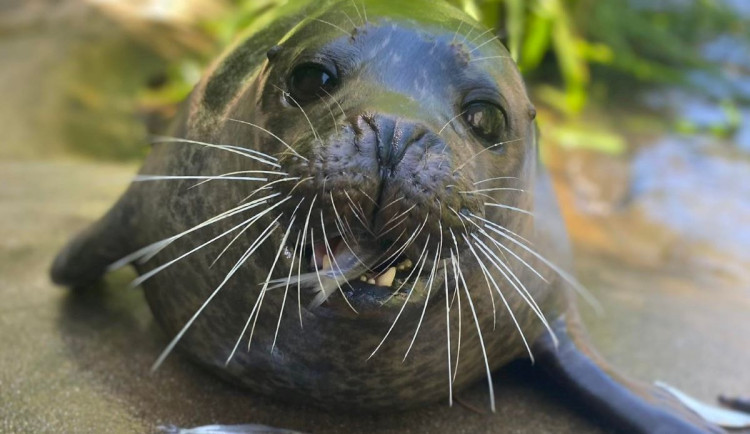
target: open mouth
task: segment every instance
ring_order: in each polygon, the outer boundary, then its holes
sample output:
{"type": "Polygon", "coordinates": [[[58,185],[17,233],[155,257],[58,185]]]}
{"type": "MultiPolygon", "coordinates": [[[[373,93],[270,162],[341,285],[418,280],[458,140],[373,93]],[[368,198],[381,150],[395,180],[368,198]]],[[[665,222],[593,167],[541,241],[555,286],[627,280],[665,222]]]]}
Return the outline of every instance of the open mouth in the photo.
{"type": "Polygon", "coordinates": [[[414,301],[424,300],[424,296],[414,295],[425,293],[430,282],[430,276],[435,274],[439,265],[427,258],[426,246],[420,259],[411,259],[404,253],[409,245],[403,242],[397,244],[385,245],[370,237],[362,236],[355,240],[350,237],[345,238],[336,232],[327,238],[308,239],[300,257],[294,261],[290,277],[271,281],[271,288],[293,285],[308,289],[314,294],[308,305],[308,309],[316,309],[325,303],[325,310],[332,309],[339,311],[343,308],[359,313],[363,310],[370,310],[393,304],[400,308],[407,297],[414,301]],[[334,293],[341,293],[344,298],[340,297],[334,293]]]}
{"type": "Polygon", "coordinates": [[[416,273],[413,261],[402,254],[398,254],[398,250],[385,248],[379,255],[371,254],[379,249],[374,246],[369,248],[358,244],[354,246],[340,236],[336,236],[331,239],[311,245],[305,256],[309,272],[342,274],[350,277],[359,264],[363,269],[362,273],[342,283],[349,285],[360,282],[371,285],[395,290],[406,287],[407,281],[414,280],[416,273]],[[352,265],[352,258],[356,262],[352,265]],[[368,258],[363,260],[362,256],[368,258]]]}

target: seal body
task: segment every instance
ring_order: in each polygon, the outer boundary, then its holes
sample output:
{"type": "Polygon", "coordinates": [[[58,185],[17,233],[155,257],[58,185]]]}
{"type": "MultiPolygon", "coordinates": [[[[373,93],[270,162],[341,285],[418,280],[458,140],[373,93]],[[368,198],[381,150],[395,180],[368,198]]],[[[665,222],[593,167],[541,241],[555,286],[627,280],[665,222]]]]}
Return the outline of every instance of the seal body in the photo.
{"type": "Polygon", "coordinates": [[[136,181],[107,216],[71,243],[52,266],[55,281],[74,286],[95,280],[112,265],[134,264],[156,320],[173,339],[163,356],[175,347],[232,382],[280,399],[308,401],[320,406],[363,409],[405,408],[442,399],[517,358],[554,354],[560,339],[569,342],[564,318],[576,318],[565,264],[569,255],[564,231],[547,178],[539,163],[534,112],[518,70],[501,43],[458,10],[433,1],[389,2],[291,2],[278,20],[244,38],[219,59],[189,97],[170,136],[157,140],[136,181]]]}
{"type": "Polygon", "coordinates": [[[209,299],[178,344],[190,356],[224,376],[265,394],[316,401],[326,406],[405,407],[439,399],[527,352],[526,345],[537,338],[552,307],[556,276],[522,248],[520,240],[538,238],[532,214],[538,166],[533,111],[517,69],[503,47],[460,12],[446,6],[375,4],[357,8],[352,2],[294,5],[283,20],[245,39],[219,60],[192,94],[169,140],[155,144],[141,171],[141,177],[162,175],[177,178],[135,183],[112,212],[129,230],[127,244],[133,251],[200,226],[209,219],[246,204],[250,207],[171,241],[147,260],[135,260],[149,304],[166,333],[176,336],[209,299]],[[322,269],[323,259],[339,270],[346,254],[371,268],[330,286],[322,305],[309,307],[321,285],[290,284],[276,289],[262,283],[322,269]],[[402,263],[412,263],[389,286],[366,284],[402,263]],[[226,176],[197,185],[193,176],[226,176]],[[335,85],[318,82],[322,70],[335,85]],[[182,255],[217,237],[194,253],[182,255]]]}

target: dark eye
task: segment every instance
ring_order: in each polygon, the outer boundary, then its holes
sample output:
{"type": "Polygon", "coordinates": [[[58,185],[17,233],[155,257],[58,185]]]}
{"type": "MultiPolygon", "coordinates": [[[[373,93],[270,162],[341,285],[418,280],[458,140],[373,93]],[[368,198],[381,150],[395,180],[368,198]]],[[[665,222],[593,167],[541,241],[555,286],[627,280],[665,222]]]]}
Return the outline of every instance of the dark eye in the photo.
{"type": "Polygon", "coordinates": [[[474,102],[465,106],[463,116],[464,120],[471,128],[473,133],[481,139],[491,144],[499,142],[506,127],[506,123],[504,114],[500,108],[493,104],[486,102],[474,102]]]}
{"type": "Polygon", "coordinates": [[[329,93],[336,86],[337,81],[334,75],[321,65],[315,64],[303,64],[296,67],[290,76],[289,85],[290,94],[294,101],[301,105],[317,100],[321,96],[325,95],[324,90],[329,93]]]}

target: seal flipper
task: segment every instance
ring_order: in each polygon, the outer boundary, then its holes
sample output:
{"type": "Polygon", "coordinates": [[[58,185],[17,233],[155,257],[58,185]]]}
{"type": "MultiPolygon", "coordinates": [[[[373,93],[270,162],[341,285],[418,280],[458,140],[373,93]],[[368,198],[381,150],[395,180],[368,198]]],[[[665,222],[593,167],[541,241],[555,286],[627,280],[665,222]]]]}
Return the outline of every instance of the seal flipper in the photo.
{"type": "Polygon", "coordinates": [[[706,421],[685,407],[673,396],[665,390],[629,380],[617,373],[596,353],[588,342],[579,323],[564,316],[557,319],[552,325],[560,344],[556,347],[551,337],[546,333],[536,341],[533,349],[537,363],[559,384],[578,399],[586,404],[601,417],[604,422],[623,432],[636,433],[689,433],[724,432],[721,428],[706,421]]]}
{"type": "Polygon", "coordinates": [[[59,252],[52,265],[50,272],[53,282],[57,284],[72,287],[80,287],[92,284],[99,280],[106,272],[109,265],[132,251],[132,242],[129,233],[133,213],[128,211],[130,207],[126,206],[126,198],[130,195],[126,193],[110,211],[100,219],[75,237],[59,252]]]}

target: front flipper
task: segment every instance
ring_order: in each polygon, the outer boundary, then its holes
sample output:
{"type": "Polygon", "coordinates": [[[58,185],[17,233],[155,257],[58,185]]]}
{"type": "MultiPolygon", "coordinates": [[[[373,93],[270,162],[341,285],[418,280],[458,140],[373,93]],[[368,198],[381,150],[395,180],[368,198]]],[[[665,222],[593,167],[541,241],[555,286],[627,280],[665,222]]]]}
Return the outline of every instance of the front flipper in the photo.
{"type": "Polygon", "coordinates": [[[133,207],[129,205],[130,190],[118,202],[106,215],[76,236],[58,254],[50,270],[51,278],[56,284],[73,287],[79,287],[89,285],[100,279],[106,272],[109,265],[132,251],[132,223],[134,216],[133,207]]]}
{"type": "Polygon", "coordinates": [[[552,326],[559,340],[557,348],[548,333],[539,338],[534,346],[534,352],[537,363],[559,384],[574,397],[586,405],[606,423],[622,432],[635,433],[673,433],[677,434],[690,433],[723,432],[721,428],[703,419],[682,404],[671,394],[664,389],[632,381],[615,372],[592,348],[578,324],[561,317],[552,326]]]}

